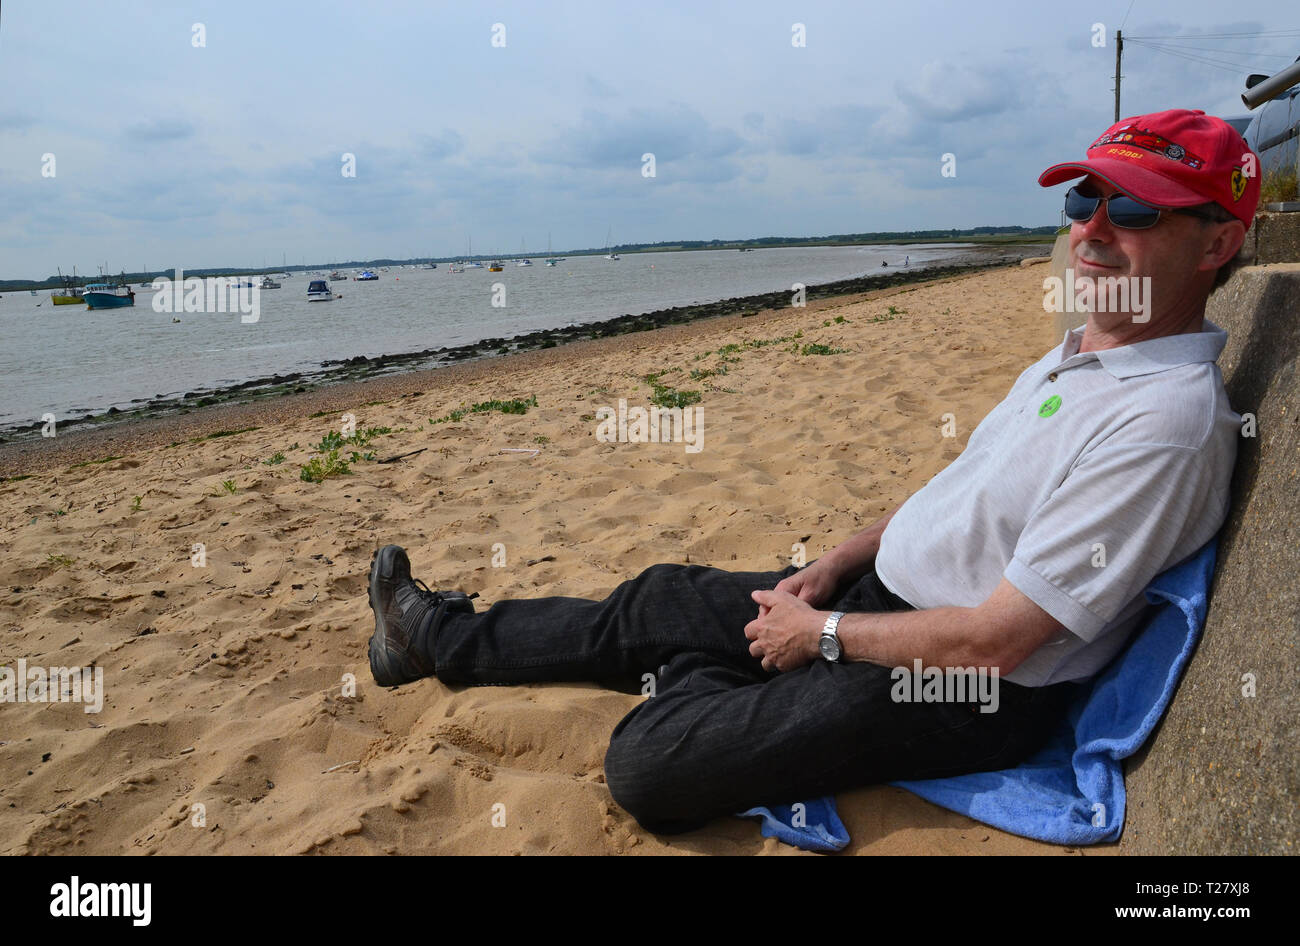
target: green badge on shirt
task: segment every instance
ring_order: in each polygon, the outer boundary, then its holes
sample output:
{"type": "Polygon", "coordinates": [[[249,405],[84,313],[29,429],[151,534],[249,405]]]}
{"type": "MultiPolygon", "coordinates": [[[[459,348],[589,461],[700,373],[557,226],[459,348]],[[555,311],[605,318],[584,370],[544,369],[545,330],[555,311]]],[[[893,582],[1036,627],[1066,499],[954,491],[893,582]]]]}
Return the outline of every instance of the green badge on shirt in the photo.
{"type": "Polygon", "coordinates": [[[1057,411],[1061,403],[1061,397],[1054,395],[1044,401],[1040,406],[1038,413],[1040,417],[1050,417],[1057,411]]]}

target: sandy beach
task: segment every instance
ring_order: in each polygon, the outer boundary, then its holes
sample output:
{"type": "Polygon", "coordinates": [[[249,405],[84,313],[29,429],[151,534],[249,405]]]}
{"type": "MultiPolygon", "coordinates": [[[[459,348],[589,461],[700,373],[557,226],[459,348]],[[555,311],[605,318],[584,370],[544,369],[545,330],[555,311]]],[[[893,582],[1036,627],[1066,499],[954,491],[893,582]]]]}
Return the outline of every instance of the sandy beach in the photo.
{"type": "MultiPolygon", "coordinates": [[[[48,441],[5,463],[0,567],[0,665],[103,667],[103,711],[72,702],[0,703],[0,853],[798,854],[760,835],[756,823],[724,818],[688,835],[656,837],[612,803],[601,769],[610,730],[643,697],[577,684],[454,689],[432,679],[388,691],[372,684],[365,653],[372,624],[365,583],[372,550],[392,542],[407,547],[416,575],[433,586],[480,592],[479,609],[504,598],[558,594],[597,597],[657,561],[705,563],[738,570],[783,568],[801,540],[810,561],[896,505],[958,455],[972,429],[1026,367],[1060,341],[1041,301],[1045,265],[1010,267],[743,317],[735,316],[330,388],[249,406],[223,408],[48,441]],[[600,443],[595,435],[600,407],[650,404],[650,373],[668,388],[701,392],[703,449],[692,453],[681,443],[600,443]],[[348,412],[359,430],[390,429],[340,451],[374,455],[321,482],[303,481],[301,471],[348,412]],[[479,411],[430,423],[476,403],[537,399],[525,414],[479,411]],[[957,435],[943,436],[949,413],[957,435]]],[[[853,838],[848,853],[1080,853],[1018,838],[936,807],[894,787],[868,787],[839,796],[840,813],[853,838]]]]}

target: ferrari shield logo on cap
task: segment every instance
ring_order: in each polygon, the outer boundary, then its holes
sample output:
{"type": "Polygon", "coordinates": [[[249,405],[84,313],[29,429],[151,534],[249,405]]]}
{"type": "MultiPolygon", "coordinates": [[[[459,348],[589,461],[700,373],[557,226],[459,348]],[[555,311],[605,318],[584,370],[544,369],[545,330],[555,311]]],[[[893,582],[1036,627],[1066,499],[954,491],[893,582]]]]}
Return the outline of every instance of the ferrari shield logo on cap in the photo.
{"type": "Polygon", "coordinates": [[[1233,168],[1230,177],[1231,190],[1234,201],[1240,199],[1244,193],[1247,185],[1247,179],[1243,173],[1241,168],[1233,168]]]}

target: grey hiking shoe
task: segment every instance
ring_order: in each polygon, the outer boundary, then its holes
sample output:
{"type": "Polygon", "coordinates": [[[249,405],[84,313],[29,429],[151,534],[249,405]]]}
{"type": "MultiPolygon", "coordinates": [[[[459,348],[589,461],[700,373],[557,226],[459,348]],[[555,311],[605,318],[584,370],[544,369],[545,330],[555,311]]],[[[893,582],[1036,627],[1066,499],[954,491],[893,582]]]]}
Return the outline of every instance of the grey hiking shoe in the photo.
{"type": "Polygon", "coordinates": [[[434,592],[420,581],[411,577],[409,558],[401,547],[389,544],[373,554],[369,582],[369,602],[375,617],[375,630],[369,642],[369,661],[374,678],[381,686],[395,686],[434,674],[433,646],[439,624],[447,613],[473,613],[472,596],[461,592],[434,592]]]}

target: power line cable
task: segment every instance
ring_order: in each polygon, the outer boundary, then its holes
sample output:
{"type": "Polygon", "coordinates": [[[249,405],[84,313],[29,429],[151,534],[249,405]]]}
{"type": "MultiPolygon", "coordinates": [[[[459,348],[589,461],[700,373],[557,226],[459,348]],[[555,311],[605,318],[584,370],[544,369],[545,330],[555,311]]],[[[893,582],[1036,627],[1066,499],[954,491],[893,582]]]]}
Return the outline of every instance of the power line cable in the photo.
{"type": "Polygon", "coordinates": [[[1157,44],[1138,43],[1137,45],[1195,61],[1238,69],[1250,70],[1255,68],[1255,64],[1248,62],[1244,63],[1237,61],[1222,59],[1215,59],[1190,53],[1179,52],[1157,44]]]}
{"type": "Polygon", "coordinates": [[[1126,37],[1126,39],[1151,40],[1178,39],[1204,39],[1242,37],[1259,37],[1274,36],[1283,37],[1300,36],[1300,30],[1284,30],[1280,31],[1270,31],[1235,33],[1207,34],[1181,34],[1170,36],[1148,36],[1126,37]]]}
{"type": "MultiPolygon", "coordinates": [[[[1247,54],[1259,57],[1293,59],[1289,54],[1271,53],[1252,53],[1242,50],[1220,49],[1222,48],[1188,46],[1177,44],[1163,43],[1158,45],[1166,48],[1192,50],[1239,55],[1247,54]]],[[[1142,40],[1133,40],[1138,43],[1142,40]]]]}
{"type": "Polygon", "coordinates": [[[1244,65],[1239,63],[1211,59],[1165,48],[1159,45],[1134,41],[1136,45],[1186,60],[1206,65],[1236,74],[1244,70],[1248,71],[1253,67],[1248,64],[1244,65]]]}
{"type": "Polygon", "coordinates": [[[1122,33],[1123,26],[1126,24],[1128,17],[1132,10],[1134,4],[1137,0],[1131,0],[1131,1],[1119,29],[1122,33]]]}

